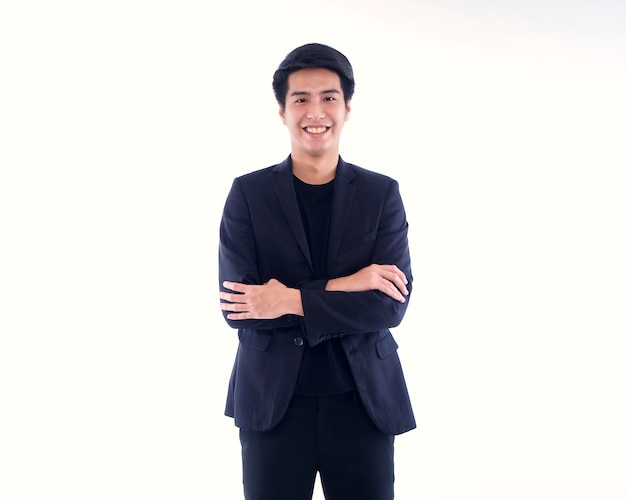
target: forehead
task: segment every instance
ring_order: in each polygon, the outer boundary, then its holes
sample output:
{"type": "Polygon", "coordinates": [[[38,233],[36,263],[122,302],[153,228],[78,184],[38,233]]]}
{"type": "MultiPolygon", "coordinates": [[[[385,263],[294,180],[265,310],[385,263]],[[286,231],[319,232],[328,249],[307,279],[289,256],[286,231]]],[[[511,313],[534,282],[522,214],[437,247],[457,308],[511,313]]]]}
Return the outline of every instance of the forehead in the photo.
{"type": "Polygon", "coordinates": [[[288,80],[288,93],[293,92],[319,92],[327,90],[335,90],[342,92],[340,79],[338,74],[333,71],[321,68],[309,68],[296,71],[290,74],[288,80]]]}

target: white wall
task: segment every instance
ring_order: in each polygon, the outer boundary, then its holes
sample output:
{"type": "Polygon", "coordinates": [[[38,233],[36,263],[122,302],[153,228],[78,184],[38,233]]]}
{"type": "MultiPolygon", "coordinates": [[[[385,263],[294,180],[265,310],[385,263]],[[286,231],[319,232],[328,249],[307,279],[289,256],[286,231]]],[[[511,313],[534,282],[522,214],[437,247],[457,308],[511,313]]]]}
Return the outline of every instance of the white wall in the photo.
{"type": "Polygon", "coordinates": [[[217,230],[223,202],[233,176],[278,162],[288,154],[288,136],[278,118],[270,86],[272,72],[286,53],[299,44],[317,40],[335,46],[353,60],[357,81],[352,117],[343,134],[343,158],[398,178],[409,215],[415,290],[408,316],[396,332],[418,420],[418,429],[397,438],[397,499],[402,500],[623,499],[626,495],[625,308],[625,202],[626,68],[625,8],[616,1],[471,3],[456,1],[249,1],[211,6],[205,1],[13,2],[0,8],[0,232],[0,402],[0,496],[4,499],[174,499],[241,498],[239,448],[235,427],[222,413],[236,341],[217,308],[217,230]]]}

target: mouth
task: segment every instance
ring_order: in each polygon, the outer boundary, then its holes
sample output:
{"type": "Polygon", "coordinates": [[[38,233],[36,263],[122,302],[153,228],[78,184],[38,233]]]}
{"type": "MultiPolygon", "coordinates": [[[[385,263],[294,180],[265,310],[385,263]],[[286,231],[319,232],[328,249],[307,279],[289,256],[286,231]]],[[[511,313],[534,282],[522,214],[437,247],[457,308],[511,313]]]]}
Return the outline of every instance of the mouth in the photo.
{"type": "Polygon", "coordinates": [[[308,126],[303,128],[307,133],[312,134],[321,134],[327,131],[330,127],[322,126],[314,127],[308,126]]]}

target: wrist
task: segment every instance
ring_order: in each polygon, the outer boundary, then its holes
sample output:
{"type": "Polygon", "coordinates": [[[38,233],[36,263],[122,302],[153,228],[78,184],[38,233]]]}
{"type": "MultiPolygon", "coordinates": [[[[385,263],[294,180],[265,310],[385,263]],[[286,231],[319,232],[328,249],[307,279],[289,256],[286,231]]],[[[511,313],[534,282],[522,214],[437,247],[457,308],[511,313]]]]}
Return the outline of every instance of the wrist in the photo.
{"type": "Polygon", "coordinates": [[[296,315],[300,316],[304,316],[301,294],[300,290],[295,288],[289,288],[287,298],[287,313],[296,315]]]}
{"type": "Polygon", "coordinates": [[[326,284],[325,289],[327,291],[340,291],[341,289],[340,285],[341,281],[342,278],[332,278],[334,279],[329,279],[326,284]]]}

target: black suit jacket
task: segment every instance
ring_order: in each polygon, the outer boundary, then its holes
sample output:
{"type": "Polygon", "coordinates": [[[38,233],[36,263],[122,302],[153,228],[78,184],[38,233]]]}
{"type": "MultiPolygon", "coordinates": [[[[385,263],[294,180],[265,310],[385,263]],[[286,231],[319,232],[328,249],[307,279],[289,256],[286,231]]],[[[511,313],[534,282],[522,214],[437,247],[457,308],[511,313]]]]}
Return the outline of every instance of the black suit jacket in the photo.
{"type": "MultiPolygon", "coordinates": [[[[235,178],[225,204],[220,227],[219,266],[220,288],[224,280],[253,284],[262,284],[273,278],[301,290],[304,316],[287,315],[271,320],[226,320],[231,327],[238,329],[239,345],[228,389],[225,414],[235,418],[235,424],[242,429],[264,431],[274,427],[284,415],[293,394],[302,358],[304,340],[312,346],[339,336],[352,371],[357,388],[365,408],[375,425],[386,434],[399,434],[415,428],[415,421],[397,350],[398,346],[389,329],[401,323],[409,302],[401,303],[378,291],[350,292],[325,291],[326,280],[313,280],[311,260],[295,193],[290,156],[280,164],[235,178]]],[[[398,183],[393,179],[345,162],[340,158],[336,174],[327,259],[327,275],[329,279],[349,275],[371,264],[395,264],[407,275],[409,292],[412,281],[408,243],[408,225],[398,183]]]]}

